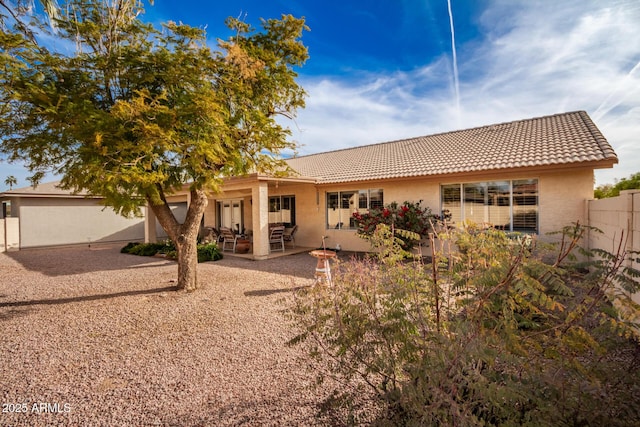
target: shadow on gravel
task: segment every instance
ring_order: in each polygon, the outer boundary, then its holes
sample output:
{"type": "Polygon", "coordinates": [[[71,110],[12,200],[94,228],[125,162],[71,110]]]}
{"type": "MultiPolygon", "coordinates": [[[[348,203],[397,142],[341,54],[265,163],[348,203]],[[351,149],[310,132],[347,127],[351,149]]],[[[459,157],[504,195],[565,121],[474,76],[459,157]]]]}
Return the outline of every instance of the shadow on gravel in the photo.
{"type": "MultiPolygon", "coordinates": [[[[51,277],[63,276],[97,272],[120,270],[132,270],[162,267],[178,267],[176,262],[165,258],[140,256],[119,253],[122,246],[116,245],[105,246],[60,248],[30,249],[0,254],[10,258],[21,265],[25,270],[38,272],[51,277]]],[[[200,267],[206,269],[212,267],[221,266],[254,271],[282,274],[303,279],[313,279],[318,260],[307,253],[300,253],[282,257],[258,261],[228,256],[219,261],[202,263],[200,267]]],[[[343,251],[338,254],[338,258],[342,261],[349,260],[355,253],[343,251]]]]}
{"type": "Polygon", "coordinates": [[[143,295],[153,294],[172,291],[176,291],[178,289],[174,286],[158,288],[130,291],[126,291],[108,294],[104,294],[84,296],[66,298],[56,299],[48,299],[24,301],[4,302],[0,302],[0,308],[9,307],[15,307],[39,305],[56,305],[72,303],[109,299],[128,296],[143,295]]]}
{"type": "MultiPolygon", "coordinates": [[[[272,259],[262,260],[251,260],[233,257],[224,257],[222,260],[210,263],[204,263],[207,265],[219,265],[227,267],[279,274],[282,274],[298,278],[313,280],[318,260],[307,253],[299,253],[272,259]]],[[[359,253],[342,251],[338,255],[339,261],[348,261],[359,253]]]]}
{"type": "Polygon", "coordinates": [[[296,287],[279,289],[266,289],[256,290],[244,292],[244,295],[250,297],[255,296],[259,297],[264,296],[269,296],[274,294],[283,293],[288,293],[297,291],[301,289],[308,288],[308,286],[300,286],[296,287]]]}
{"type": "Polygon", "coordinates": [[[4,321],[19,317],[27,316],[32,310],[30,309],[24,309],[20,310],[16,309],[11,309],[6,312],[2,313],[0,313],[0,321],[4,321]]]}
{"type": "Polygon", "coordinates": [[[100,247],[47,248],[43,249],[30,249],[0,254],[10,258],[17,262],[26,270],[39,272],[51,277],[81,274],[93,272],[159,267],[177,265],[174,261],[156,257],[146,257],[120,253],[121,246],[104,246],[100,247]]]}

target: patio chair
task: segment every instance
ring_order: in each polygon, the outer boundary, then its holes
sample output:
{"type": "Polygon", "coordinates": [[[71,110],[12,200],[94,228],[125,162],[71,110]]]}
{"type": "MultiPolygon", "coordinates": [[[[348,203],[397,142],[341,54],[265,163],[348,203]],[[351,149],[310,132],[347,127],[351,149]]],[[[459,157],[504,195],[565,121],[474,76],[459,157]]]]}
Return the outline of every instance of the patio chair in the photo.
{"type": "Polygon", "coordinates": [[[284,240],[284,226],[280,226],[272,228],[270,234],[269,238],[270,250],[275,245],[280,245],[283,253],[285,251],[284,240]]]}
{"type": "Polygon", "coordinates": [[[228,245],[231,245],[231,250],[234,254],[236,250],[236,246],[239,235],[235,233],[232,229],[225,227],[221,227],[220,230],[223,239],[222,246],[222,250],[223,252],[227,250],[228,245]]]}
{"type": "Polygon", "coordinates": [[[299,225],[294,225],[293,227],[289,229],[285,229],[285,233],[283,234],[283,238],[285,243],[291,243],[293,248],[295,248],[295,233],[297,232],[298,226],[299,225]]]}
{"type": "Polygon", "coordinates": [[[200,232],[199,239],[201,242],[206,244],[209,243],[217,243],[219,238],[219,234],[215,228],[211,227],[203,227],[200,232]]]}

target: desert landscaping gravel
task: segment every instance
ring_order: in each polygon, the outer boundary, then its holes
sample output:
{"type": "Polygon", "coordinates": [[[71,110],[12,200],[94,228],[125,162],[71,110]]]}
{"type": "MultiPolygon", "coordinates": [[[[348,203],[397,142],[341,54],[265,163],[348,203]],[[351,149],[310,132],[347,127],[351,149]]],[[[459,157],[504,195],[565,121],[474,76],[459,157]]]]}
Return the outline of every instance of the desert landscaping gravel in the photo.
{"type": "Polygon", "coordinates": [[[314,389],[315,375],[309,368],[301,348],[285,345],[295,334],[281,312],[290,303],[294,289],[311,285],[316,260],[306,253],[262,261],[253,261],[226,256],[222,261],[199,264],[200,289],[192,293],[177,292],[172,289],[178,271],[175,262],[160,258],[121,254],[118,246],[97,246],[87,247],[28,250],[0,254],[0,389],[2,407],[0,426],[119,426],[340,425],[343,421],[340,414],[321,412],[322,404],[339,385],[327,383],[314,389]]]}

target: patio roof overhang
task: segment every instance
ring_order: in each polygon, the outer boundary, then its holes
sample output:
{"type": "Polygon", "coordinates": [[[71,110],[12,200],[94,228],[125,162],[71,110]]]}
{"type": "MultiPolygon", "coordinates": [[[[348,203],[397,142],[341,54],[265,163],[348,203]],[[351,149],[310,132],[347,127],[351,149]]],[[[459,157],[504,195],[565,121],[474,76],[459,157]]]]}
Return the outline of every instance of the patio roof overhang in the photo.
{"type": "Polygon", "coordinates": [[[243,189],[251,188],[251,187],[260,182],[265,182],[270,186],[276,186],[292,184],[310,184],[315,185],[317,182],[317,178],[297,176],[275,176],[255,173],[239,177],[229,177],[223,179],[223,191],[243,189]]]}
{"type": "Polygon", "coordinates": [[[306,184],[315,186],[318,180],[314,178],[295,176],[285,176],[279,177],[263,174],[254,173],[249,175],[234,177],[223,178],[222,182],[221,191],[217,193],[210,193],[209,198],[224,198],[251,195],[254,188],[262,186],[266,184],[267,188],[273,189],[290,185],[295,185],[306,184]]]}

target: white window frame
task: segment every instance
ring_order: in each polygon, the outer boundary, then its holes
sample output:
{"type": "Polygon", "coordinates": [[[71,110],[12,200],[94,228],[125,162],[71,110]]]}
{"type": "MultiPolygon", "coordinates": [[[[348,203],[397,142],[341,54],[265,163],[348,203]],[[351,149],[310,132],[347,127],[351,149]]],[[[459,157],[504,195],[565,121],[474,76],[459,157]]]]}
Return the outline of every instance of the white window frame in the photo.
{"type": "Polygon", "coordinates": [[[374,208],[382,208],[384,205],[384,190],[381,188],[373,188],[371,189],[347,190],[326,192],[325,196],[325,225],[326,229],[350,230],[357,230],[353,221],[353,212],[365,213],[374,208]],[[366,200],[366,207],[362,207],[361,202],[363,198],[366,200]]]}
{"type": "MultiPolygon", "coordinates": [[[[471,209],[465,205],[465,186],[476,185],[484,189],[484,202],[482,205],[484,221],[482,222],[510,232],[521,232],[531,234],[539,234],[540,226],[539,210],[540,206],[539,193],[539,180],[536,178],[523,178],[525,179],[502,180],[484,181],[440,184],[440,200],[441,212],[448,209],[453,215],[452,221],[463,221],[467,220],[467,212],[471,209]],[[508,196],[508,224],[494,224],[490,222],[490,216],[488,213],[490,206],[507,206],[498,204],[492,204],[488,202],[489,194],[487,189],[490,184],[497,184],[499,183],[508,183],[509,187],[508,196]],[[458,187],[459,204],[458,212],[451,212],[452,208],[445,205],[445,187],[453,188],[458,187]],[[535,184],[536,189],[535,194],[521,196],[518,194],[514,194],[514,184],[521,183],[525,185],[526,181],[535,184]],[[514,227],[514,220],[519,215],[535,215],[535,230],[530,227],[514,227]],[[535,204],[514,205],[514,198],[519,197],[535,197],[535,204]],[[515,206],[531,206],[528,212],[523,210],[515,209],[515,206]]],[[[475,217],[478,215],[471,214],[475,217]]]]}

